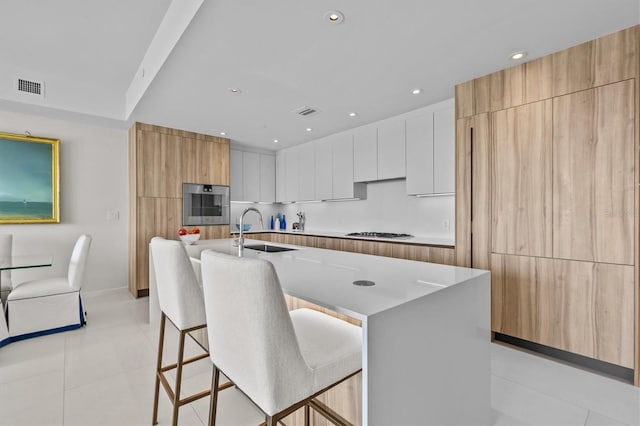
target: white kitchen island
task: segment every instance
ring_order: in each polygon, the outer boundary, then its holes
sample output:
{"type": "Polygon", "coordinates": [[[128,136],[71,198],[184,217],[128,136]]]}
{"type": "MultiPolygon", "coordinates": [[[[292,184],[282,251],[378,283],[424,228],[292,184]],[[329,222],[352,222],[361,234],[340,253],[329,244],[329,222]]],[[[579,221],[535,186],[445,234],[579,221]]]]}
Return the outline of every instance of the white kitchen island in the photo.
{"type": "MultiPolygon", "coordinates": [[[[273,263],[285,293],[361,320],[363,333],[363,425],[471,425],[490,424],[490,273],[486,271],[376,256],[313,248],[267,243],[276,246],[296,247],[294,251],[268,253],[245,249],[243,256],[266,259],[273,263]],[[374,281],[374,286],[357,286],[352,283],[359,280],[374,281]]],[[[237,255],[233,239],[202,241],[186,248],[190,256],[197,259],[205,248],[237,255]]],[[[150,315],[152,322],[159,314],[154,283],[150,281],[150,315]]],[[[245,245],[264,244],[264,241],[246,240],[245,245]]]]}

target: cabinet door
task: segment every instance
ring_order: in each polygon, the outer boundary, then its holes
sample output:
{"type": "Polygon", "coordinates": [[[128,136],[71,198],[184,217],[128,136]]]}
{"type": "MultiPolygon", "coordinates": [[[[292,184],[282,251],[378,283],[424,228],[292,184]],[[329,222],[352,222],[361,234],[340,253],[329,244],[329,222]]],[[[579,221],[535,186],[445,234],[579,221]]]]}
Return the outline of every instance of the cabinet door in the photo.
{"type": "Polygon", "coordinates": [[[333,138],[330,137],[319,140],[314,144],[316,165],[315,166],[315,200],[327,200],[333,198],[333,173],[332,169],[333,165],[333,154],[332,144],[333,138]]]}
{"type": "MultiPolygon", "coordinates": [[[[425,194],[430,194],[434,192],[433,145],[433,113],[430,111],[425,111],[416,116],[406,119],[406,186],[408,195],[425,194]]],[[[451,167],[453,170],[453,157],[451,167]]]]}
{"type": "Polygon", "coordinates": [[[455,110],[454,107],[447,109],[434,111],[433,118],[433,153],[434,193],[451,193],[455,192],[454,177],[455,173],[455,110]]]}
{"type": "Polygon", "coordinates": [[[378,151],[377,142],[377,129],[372,126],[356,129],[353,134],[353,178],[354,182],[363,182],[374,181],[378,179],[377,166],[378,151]]]}
{"type": "Polygon", "coordinates": [[[492,252],[520,255],[552,257],[552,100],[546,100],[492,113],[493,135],[492,154],[493,169],[492,178],[493,204],[492,227],[492,252]]]}
{"type": "Polygon", "coordinates": [[[182,198],[182,156],[181,137],[162,133],[139,131],[137,145],[138,195],[148,197],[159,197],[182,198]]]}
{"type": "Polygon", "coordinates": [[[286,180],[285,182],[286,194],[285,201],[297,201],[299,198],[299,160],[300,158],[299,153],[300,151],[298,147],[294,147],[286,149],[285,176],[286,180]]]}
{"type": "Polygon", "coordinates": [[[276,201],[281,202],[286,201],[286,151],[282,150],[281,151],[277,151],[276,156],[276,201]]]}
{"type": "Polygon", "coordinates": [[[498,332],[629,368],[634,367],[634,267],[630,266],[533,257],[493,254],[491,260],[492,282],[492,330],[498,332]]]}
{"type": "Polygon", "coordinates": [[[554,177],[553,186],[553,251],[554,257],[634,265],[634,219],[635,215],[634,194],[635,187],[634,178],[634,80],[629,80],[555,98],[553,102],[553,129],[554,135],[553,158],[554,177]]]}
{"type": "Polygon", "coordinates": [[[299,179],[298,198],[294,201],[307,201],[314,200],[315,196],[315,148],[313,143],[307,143],[298,147],[297,146],[298,151],[299,165],[299,179]]]}
{"type": "Polygon", "coordinates": [[[243,152],[235,149],[230,149],[230,201],[244,201],[243,194],[243,152]]]}
{"type": "Polygon", "coordinates": [[[394,119],[386,122],[378,127],[378,154],[377,177],[379,180],[399,178],[404,178],[406,175],[406,159],[405,152],[406,148],[405,131],[405,119],[394,119]]]}
{"type": "Polygon", "coordinates": [[[276,170],[275,157],[274,155],[260,154],[260,194],[259,201],[266,202],[275,202],[276,180],[276,170]]]}
{"type": "Polygon", "coordinates": [[[260,155],[252,152],[243,152],[243,201],[260,201],[260,155]]]}
{"type": "Polygon", "coordinates": [[[332,199],[338,199],[353,198],[354,194],[354,146],[352,136],[348,133],[342,133],[332,137],[333,178],[332,180],[333,188],[333,195],[332,199]]]}

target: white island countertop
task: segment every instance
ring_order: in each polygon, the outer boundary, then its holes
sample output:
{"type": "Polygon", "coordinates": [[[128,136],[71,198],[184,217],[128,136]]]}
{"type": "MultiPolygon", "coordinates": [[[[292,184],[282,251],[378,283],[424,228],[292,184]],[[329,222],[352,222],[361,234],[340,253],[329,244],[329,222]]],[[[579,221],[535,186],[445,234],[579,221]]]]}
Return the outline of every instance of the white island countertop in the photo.
{"type": "MultiPolygon", "coordinates": [[[[242,256],[265,259],[273,263],[285,293],[361,320],[363,341],[362,364],[362,425],[476,425],[491,424],[490,386],[490,273],[486,271],[399,259],[307,247],[290,246],[297,250],[271,253],[245,249],[242,256]],[[372,280],[376,285],[367,287],[352,285],[354,280],[372,280]]],[[[233,239],[201,241],[186,248],[192,258],[199,258],[202,251],[208,249],[238,255],[233,239]]],[[[265,241],[245,240],[245,245],[265,244],[265,241]]],[[[150,300],[154,292],[150,278],[150,300]]],[[[272,246],[287,246],[283,244],[266,243],[272,246]]]]}
{"type": "MultiPolygon", "coordinates": [[[[245,248],[243,256],[269,260],[275,266],[284,290],[288,294],[314,303],[361,320],[380,312],[393,308],[451,286],[488,273],[480,270],[377,256],[298,246],[277,243],[266,243],[275,246],[295,248],[295,250],[275,253],[258,251],[245,248]],[[352,283],[358,280],[374,281],[375,286],[357,286],[352,283]]],[[[202,251],[206,249],[237,255],[238,250],[232,238],[220,240],[206,240],[187,246],[187,251],[191,257],[199,259],[202,251]]],[[[264,241],[245,239],[245,246],[255,244],[264,244],[264,241]]]]}

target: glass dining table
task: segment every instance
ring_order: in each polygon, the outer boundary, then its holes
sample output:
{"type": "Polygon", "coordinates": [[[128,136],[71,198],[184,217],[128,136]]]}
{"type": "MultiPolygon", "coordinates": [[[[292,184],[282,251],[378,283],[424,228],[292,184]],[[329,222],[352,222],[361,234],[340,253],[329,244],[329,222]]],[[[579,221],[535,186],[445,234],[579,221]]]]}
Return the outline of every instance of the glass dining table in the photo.
{"type": "MultiPolygon", "coordinates": [[[[53,257],[48,255],[18,255],[20,256],[0,257],[0,271],[9,270],[26,269],[52,266],[53,261],[53,257]]],[[[2,313],[0,321],[0,347],[1,347],[11,342],[8,330],[5,313],[4,300],[0,299],[0,308],[2,309],[2,313]]],[[[0,272],[0,288],[2,283],[2,275],[0,272]]]]}

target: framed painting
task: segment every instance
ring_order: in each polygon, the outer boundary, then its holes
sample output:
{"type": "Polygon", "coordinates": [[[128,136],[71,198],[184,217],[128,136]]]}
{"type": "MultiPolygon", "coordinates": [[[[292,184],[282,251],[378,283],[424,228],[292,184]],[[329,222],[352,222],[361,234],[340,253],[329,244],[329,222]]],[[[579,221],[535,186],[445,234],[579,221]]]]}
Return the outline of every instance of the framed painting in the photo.
{"type": "Polygon", "coordinates": [[[59,206],[59,140],[6,133],[0,132],[0,224],[37,223],[60,223],[59,206]]]}

